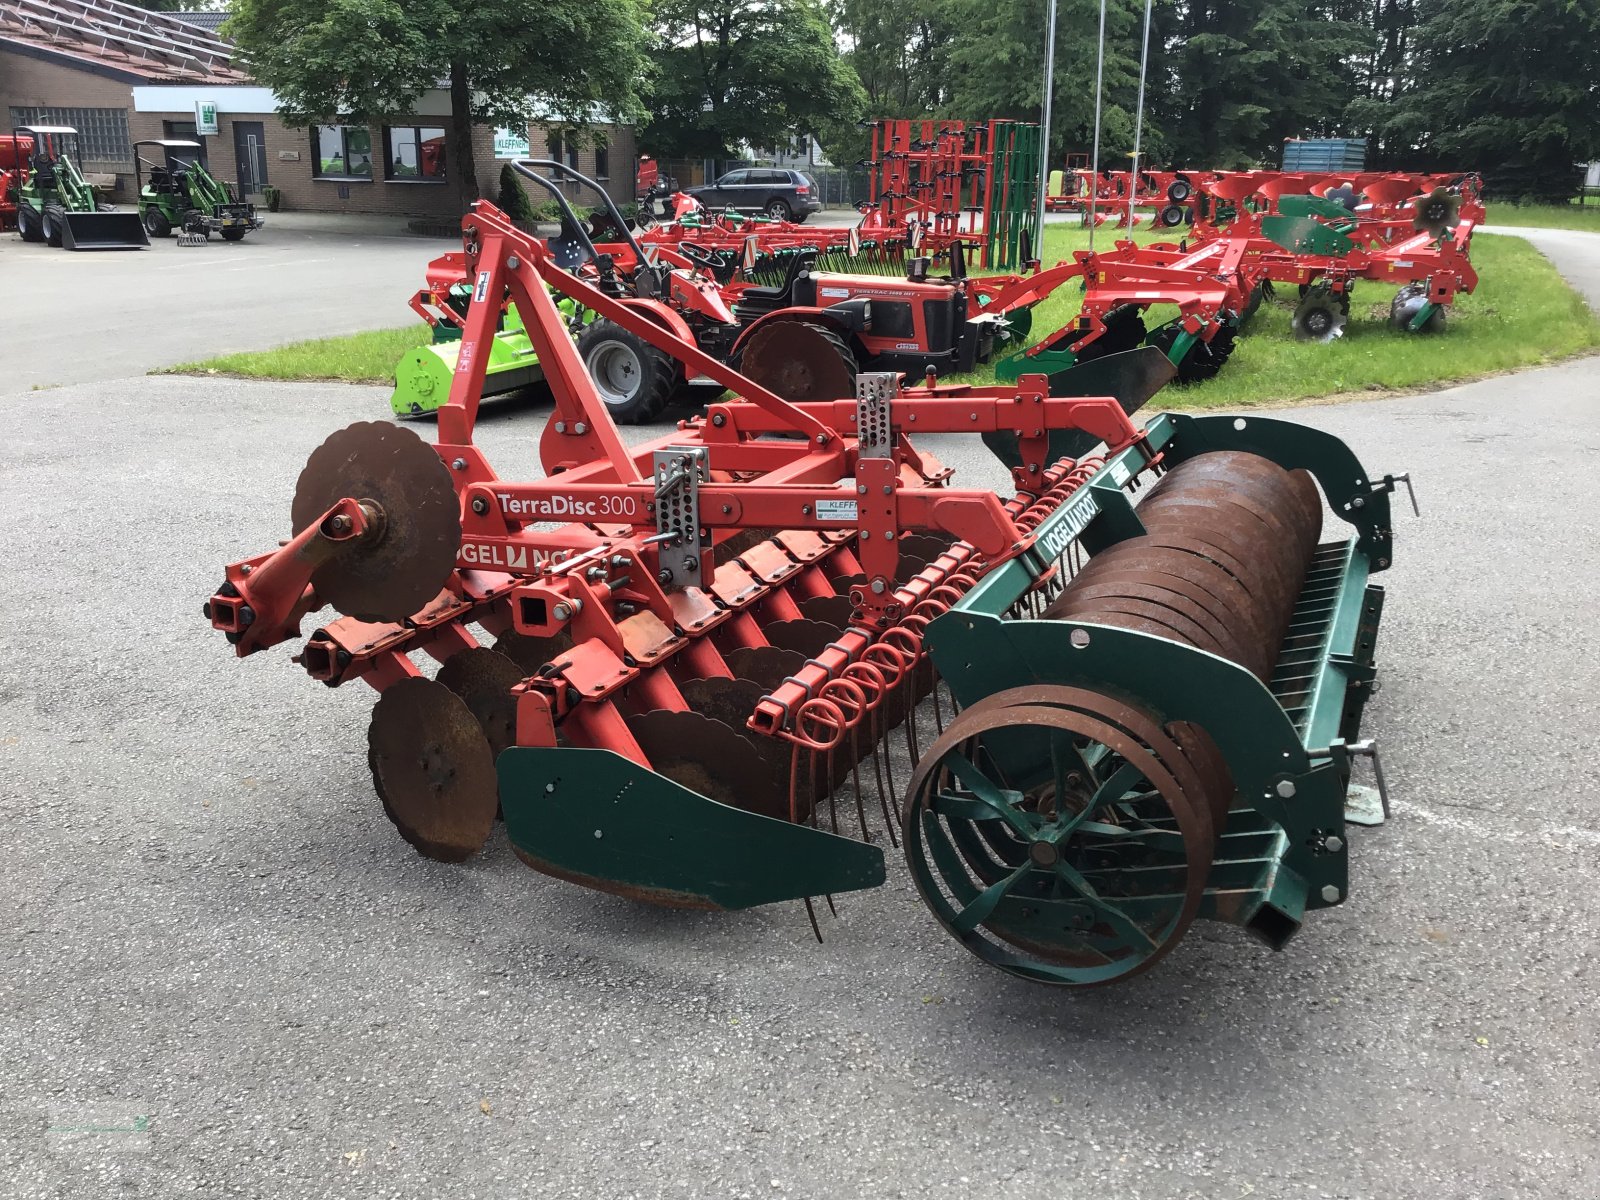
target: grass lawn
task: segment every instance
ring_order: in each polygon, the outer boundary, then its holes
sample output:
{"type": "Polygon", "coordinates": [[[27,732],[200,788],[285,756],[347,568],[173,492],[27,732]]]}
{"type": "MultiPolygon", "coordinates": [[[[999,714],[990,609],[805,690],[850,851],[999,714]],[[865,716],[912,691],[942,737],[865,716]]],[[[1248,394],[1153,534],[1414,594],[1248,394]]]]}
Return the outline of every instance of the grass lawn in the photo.
{"type": "Polygon", "coordinates": [[[1590,197],[1585,205],[1532,205],[1522,206],[1506,203],[1490,203],[1487,207],[1486,223],[1492,225],[1570,229],[1600,233],[1600,197],[1590,197]]]}
{"type": "Polygon", "coordinates": [[[216,374],[281,381],[312,380],[392,384],[396,364],[405,352],[430,340],[428,327],[419,323],[403,327],[302,341],[266,350],[241,352],[195,362],[177,364],[151,373],[164,374],[216,374]]]}
{"type": "MultiPolygon", "coordinates": [[[[1293,287],[1281,288],[1276,301],[1262,305],[1219,377],[1201,385],[1168,388],[1159,401],[1163,407],[1186,408],[1272,404],[1347,393],[1377,394],[1463,380],[1551,361],[1600,347],[1600,321],[1543,256],[1518,237],[1480,234],[1473,238],[1473,261],[1481,277],[1477,293],[1459,298],[1441,335],[1410,335],[1391,330],[1386,323],[1393,287],[1358,283],[1345,336],[1329,345],[1297,342],[1289,324],[1297,297],[1293,287]]],[[[330,380],[389,384],[402,353],[428,340],[426,327],[419,325],[302,342],[270,350],[233,354],[164,369],[171,373],[218,374],[277,380],[330,380]]],[[[1076,313],[1082,294],[1070,283],[1034,311],[1033,332],[1040,337],[1067,323],[1076,313]]],[[[1088,230],[1054,222],[1046,226],[1044,260],[1053,263],[1088,245],[1088,230]]],[[[1102,228],[1095,233],[1096,247],[1109,249],[1124,232],[1102,228]]],[[[1141,230],[1135,240],[1172,240],[1175,230],[1141,230]]],[[[1151,330],[1176,312],[1153,309],[1146,317],[1151,330]]],[[[967,378],[980,382],[993,379],[992,365],[967,378]]]]}

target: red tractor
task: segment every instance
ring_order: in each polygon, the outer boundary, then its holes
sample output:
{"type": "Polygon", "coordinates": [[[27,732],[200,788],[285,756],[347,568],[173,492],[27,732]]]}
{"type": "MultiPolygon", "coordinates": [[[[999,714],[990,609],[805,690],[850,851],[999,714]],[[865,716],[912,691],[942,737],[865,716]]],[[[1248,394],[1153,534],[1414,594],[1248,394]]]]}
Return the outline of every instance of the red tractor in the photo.
{"type": "MultiPolygon", "coordinates": [[[[917,377],[965,371],[989,359],[1010,328],[1003,314],[978,311],[963,277],[939,282],[926,277],[927,260],[913,260],[912,278],[814,272],[815,252],[791,255],[786,276],[777,286],[763,287],[738,279],[737,258],[686,239],[674,246],[641,245],[602,187],[564,164],[545,160],[515,167],[549,192],[563,212],[562,228],[550,244],[557,265],[593,276],[600,286],[668,330],[790,400],[806,401],[849,393],[859,370],[894,370],[917,377]],[[530,168],[540,168],[586,185],[599,193],[606,210],[585,227],[556,183],[530,168]],[[596,243],[595,234],[620,239],[596,243]]],[[[579,337],[579,350],[613,419],[629,424],[649,421],[671,402],[683,398],[693,383],[679,363],[615,323],[603,318],[590,322],[579,337]]]]}

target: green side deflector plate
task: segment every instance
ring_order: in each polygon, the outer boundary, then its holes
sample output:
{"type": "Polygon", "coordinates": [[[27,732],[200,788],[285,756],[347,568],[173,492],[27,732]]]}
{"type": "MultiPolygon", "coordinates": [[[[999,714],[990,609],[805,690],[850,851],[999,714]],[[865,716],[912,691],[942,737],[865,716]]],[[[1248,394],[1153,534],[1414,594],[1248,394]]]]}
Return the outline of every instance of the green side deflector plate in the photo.
{"type": "Polygon", "coordinates": [[[609,750],[512,747],[497,759],[500,797],[508,833],[519,854],[543,871],[601,890],[674,906],[731,909],[881,886],[885,880],[884,852],[876,846],[725,805],[700,795],[609,750]]]}

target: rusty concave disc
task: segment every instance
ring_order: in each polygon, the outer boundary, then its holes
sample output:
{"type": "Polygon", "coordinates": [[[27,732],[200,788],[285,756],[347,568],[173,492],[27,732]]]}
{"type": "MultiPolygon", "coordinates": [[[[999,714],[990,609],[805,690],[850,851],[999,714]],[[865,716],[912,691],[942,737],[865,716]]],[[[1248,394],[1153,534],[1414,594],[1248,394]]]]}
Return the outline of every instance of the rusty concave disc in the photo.
{"type": "Polygon", "coordinates": [[[453,570],[461,536],[459,503],[448,470],[431,446],[410,431],[388,422],[358,422],[332,435],[313,452],[299,478],[292,507],[293,530],[298,535],[342,498],[373,501],[383,513],[373,533],[351,541],[316,569],[311,579],[319,597],[342,613],[366,621],[397,621],[418,612],[439,593],[453,570]]]}
{"type": "Polygon", "coordinates": [[[498,805],[494,757],[479,721],[465,701],[439,682],[412,676],[385,689],[374,708],[368,732],[370,762],[377,790],[387,814],[405,840],[426,857],[446,862],[462,862],[482,848],[490,834],[498,805]]]}

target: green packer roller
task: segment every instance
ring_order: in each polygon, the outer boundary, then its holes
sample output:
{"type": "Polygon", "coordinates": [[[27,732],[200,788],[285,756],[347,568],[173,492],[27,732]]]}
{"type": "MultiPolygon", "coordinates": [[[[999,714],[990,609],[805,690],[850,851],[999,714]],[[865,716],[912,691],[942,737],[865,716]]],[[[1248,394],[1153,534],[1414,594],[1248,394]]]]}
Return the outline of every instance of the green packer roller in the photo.
{"type": "Polygon", "coordinates": [[[1347,813],[1347,799],[1372,793],[1349,787],[1353,758],[1373,758],[1383,813],[1388,810],[1374,743],[1358,740],[1362,711],[1375,686],[1374,648],[1385,593],[1368,578],[1391,563],[1390,494],[1408,475],[1372,477],[1344,444],[1330,435],[1282,420],[1164,414],[1148,421],[1148,438],[1108,460],[1088,482],[1038,524],[1032,549],[987,576],[926,629],[926,648],[962,711],[918,762],[902,810],[906,853],[916,887],[942,926],[979,957],[1002,970],[1040,982],[1084,988],[1128,979],[1171,952],[1197,917],[1239,925],[1275,949],[1296,935],[1306,912],[1343,903],[1350,885],[1347,822],[1379,823],[1379,808],[1347,813]],[[1322,536],[1323,498],[1350,530],[1335,539],[1322,536]],[[1129,492],[1160,475],[1137,508],[1129,492]]]}

